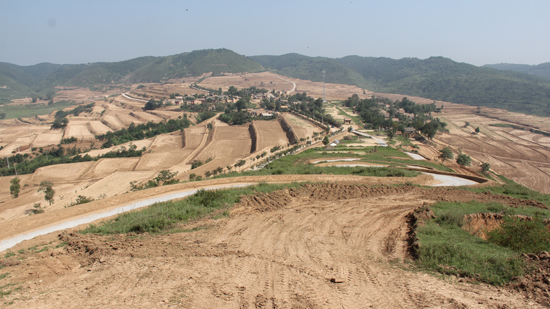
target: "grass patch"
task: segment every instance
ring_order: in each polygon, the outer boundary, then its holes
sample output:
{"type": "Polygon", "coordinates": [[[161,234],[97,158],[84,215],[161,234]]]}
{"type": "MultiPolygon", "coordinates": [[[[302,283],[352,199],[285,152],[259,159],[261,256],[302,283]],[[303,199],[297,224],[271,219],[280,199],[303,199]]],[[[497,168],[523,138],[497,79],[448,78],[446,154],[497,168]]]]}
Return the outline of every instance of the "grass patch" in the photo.
{"type": "MultiPolygon", "coordinates": [[[[406,170],[393,167],[343,167],[319,166],[305,162],[316,159],[322,159],[339,158],[343,156],[352,158],[354,157],[363,159],[366,157],[356,154],[346,154],[330,152],[324,152],[319,153],[320,148],[313,148],[305,151],[299,154],[282,157],[270,163],[263,169],[256,171],[248,171],[237,173],[220,174],[217,178],[222,178],[240,176],[278,175],[285,174],[316,175],[324,174],[339,175],[355,175],[364,176],[387,177],[416,177],[420,172],[406,170]]],[[[356,162],[342,162],[342,164],[352,164],[356,162]]],[[[394,150],[398,154],[407,155],[394,150]]],[[[385,153],[385,150],[380,151],[385,153]]]]}
{"type": "Polygon", "coordinates": [[[353,122],[361,128],[365,127],[364,126],[364,124],[359,116],[353,116],[344,111],[343,109],[335,105],[335,107],[338,111],[338,114],[341,115],[345,116],[347,118],[349,117],[353,122]]]}
{"type": "Polygon", "coordinates": [[[418,262],[427,269],[431,269],[444,274],[457,275],[474,278],[487,283],[497,285],[502,285],[508,282],[514,277],[524,275],[524,262],[519,257],[517,252],[488,242],[480,238],[471,235],[454,224],[438,224],[434,221],[430,221],[423,227],[418,228],[418,236],[421,245],[418,254],[418,262]]]}
{"type": "Polygon", "coordinates": [[[61,110],[73,105],[78,104],[74,101],[63,100],[53,103],[52,105],[48,105],[41,103],[36,104],[16,105],[6,105],[0,106],[0,113],[6,113],[6,119],[16,118],[20,118],[33,117],[39,115],[43,115],[51,113],[51,112],[61,110]]]}
{"type": "Polygon", "coordinates": [[[543,194],[539,192],[518,184],[513,181],[508,179],[503,176],[497,175],[501,180],[505,182],[505,184],[500,186],[487,187],[475,188],[468,188],[466,189],[476,193],[490,192],[496,194],[511,196],[516,198],[525,199],[532,199],[540,202],[545,204],[546,206],[550,207],[550,194],[543,194]]]}
{"type": "Polygon", "coordinates": [[[56,249],[62,247],[66,246],[68,243],[66,242],[62,242],[55,246],[56,249]]]}
{"type": "Polygon", "coordinates": [[[521,253],[516,250],[487,241],[472,235],[462,229],[463,219],[466,214],[477,213],[500,213],[511,216],[516,215],[539,216],[543,218],[550,218],[550,210],[531,207],[515,208],[496,203],[482,203],[474,201],[465,203],[439,202],[431,207],[437,218],[427,222],[426,225],[417,229],[417,236],[420,242],[420,248],[418,252],[418,261],[424,268],[433,270],[445,274],[459,275],[476,279],[480,281],[495,285],[504,285],[514,277],[523,275],[526,271],[524,261],[519,257],[521,253]]]}
{"type": "Polygon", "coordinates": [[[297,187],[301,185],[296,183],[290,184],[271,184],[263,183],[253,186],[236,189],[210,190],[200,190],[195,194],[183,200],[157,203],[142,210],[125,213],[118,216],[114,219],[105,221],[98,225],[91,225],[80,232],[84,234],[93,233],[105,235],[135,233],[148,233],[157,234],[166,232],[175,231],[178,223],[184,223],[194,219],[200,218],[211,213],[216,210],[230,207],[239,202],[242,195],[246,195],[253,194],[257,192],[268,193],[277,190],[290,187],[297,187]]]}
{"type": "Polygon", "coordinates": [[[538,216],[533,217],[532,220],[523,220],[523,218],[506,216],[503,223],[500,228],[491,231],[488,235],[488,240],[493,243],[510,248],[515,251],[521,253],[537,253],[550,250],[550,233],[547,229],[542,219],[538,216]]]}
{"type": "Polygon", "coordinates": [[[2,298],[5,296],[9,295],[14,291],[18,290],[21,288],[20,286],[13,289],[7,289],[18,284],[14,283],[10,283],[12,284],[7,284],[3,286],[0,286],[0,298],[2,298]]]}
{"type": "Polygon", "coordinates": [[[418,148],[418,146],[412,143],[409,138],[402,136],[399,135],[394,137],[395,140],[400,142],[401,144],[401,146],[410,146],[416,148],[418,148]]]}

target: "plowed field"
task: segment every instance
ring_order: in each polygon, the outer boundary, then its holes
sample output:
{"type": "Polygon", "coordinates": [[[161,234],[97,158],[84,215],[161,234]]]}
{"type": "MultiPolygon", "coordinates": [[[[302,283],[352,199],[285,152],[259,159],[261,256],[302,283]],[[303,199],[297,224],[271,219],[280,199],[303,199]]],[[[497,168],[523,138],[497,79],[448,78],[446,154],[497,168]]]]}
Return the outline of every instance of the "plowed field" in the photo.
{"type": "Polygon", "coordinates": [[[284,116],[288,122],[292,124],[293,128],[299,139],[313,136],[313,132],[321,132],[322,129],[310,122],[306,120],[294,115],[289,113],[285,113],[284,116]]]}
{"type": "Polygon", "coordinates": [[[3,281],[21,286],[5,299],[13,302],[11,308],[44,308],[84,307],[97,308],[173,307],[194,308],[496,308],[541,308],[538,304],[511,290],[479,284],[475,285],[442,279],[428,274],[406,270],[407,248],[407,214],[422,205],[439,199],[458,200],[478,199],[489,202],[493,197],[482,194],[478,195],[454,189],[425,189],[411,186],[389,187],[367,187],[351,185],[312,185],[304,188],[287,190],[245,198],[233,208],[229,218],[219,220],[207,219],[190,224],[185,228],[196,228],[195,232],[156,236],[141,235],[137,237],[64,234],[56,242],[55,235],[43,238],[56,243],[66,240],[67,246],[26,256],[25,262],[5,268],[11,274],[3,281]]]}
{"type": "Polygon", "coordinates": [[[198,154],[197,159],[203,162],[210,158],[214,159],[210,162],[192,171],[195,173],[200,174],[214,169],[218,167],[224,167],[235,162],[249,154],[251,149],[251,141],[250,134],[248,130],[248,125],[236,126],[228,126],[222,123],[216,122],[212,141],[198,154]]]}
{"type": "Polygon", "coordinates": [[[287,137],[280,124],[277,120],[273,120],[269,121],[255,121],[254,124],[258,132],[257,133],[258,137],[257,144],[257,150],[263,149],[267,147],[278,145],[285,145],[289,142],[287,137]]]}
{"type": "MultiPolygon", "coordinates": [[[[504,122],[487,117],[482,114],[477,115],[471,109],[453,104],[446,105],[443,115],[445,120],[449,122],[450,134],[442,134],[435,137],[440,143],[440,147],[450,145],[458,153],[460,149],[477,161],[473,163],[474,169],[479,169],[480,162],[486,162],[490,164],[492,170],[523,185],[544,193],[550,193],[550,173],[546,167],[550,165],[550,145],[546,141],[544,135],[532,133],[528,130],[521,130],[511,127],[498,127],[490,124],[502,124],[504,122]],[[480,127],[480,133],[475,135],[475,128],[480,127]]],[[[525,116],[522,121],[534,120],[533,116],[525,116]]],[[[511,115],[513,113],[497,113],[496,116],[511,115]]],[[[509,126],[513,125],[517,126],[520,124],[504,124],[509,126]]],[[[432,154],[433,159],[437,154],[432,154]]]]}

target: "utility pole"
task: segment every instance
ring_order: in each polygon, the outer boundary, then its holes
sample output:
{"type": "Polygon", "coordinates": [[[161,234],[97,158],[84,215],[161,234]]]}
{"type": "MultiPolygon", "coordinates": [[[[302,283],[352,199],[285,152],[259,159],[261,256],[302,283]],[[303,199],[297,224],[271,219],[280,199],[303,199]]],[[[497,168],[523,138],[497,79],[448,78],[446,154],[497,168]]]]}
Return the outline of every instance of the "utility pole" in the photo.
{"type": "Polygon", "coordinates": [[[325,91],[325,77],[326,71],[324,70],[322,71],[323,75],[323,103],[326,102],[325,91]]]}

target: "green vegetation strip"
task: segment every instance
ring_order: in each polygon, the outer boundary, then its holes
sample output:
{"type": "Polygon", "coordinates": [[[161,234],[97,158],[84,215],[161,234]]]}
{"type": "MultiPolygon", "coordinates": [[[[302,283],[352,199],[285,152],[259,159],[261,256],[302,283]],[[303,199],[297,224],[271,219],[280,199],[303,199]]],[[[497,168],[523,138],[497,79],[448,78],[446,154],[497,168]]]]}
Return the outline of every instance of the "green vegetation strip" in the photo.
{"type": "Polygon", "coordinates": [[[546,206],[550,207],[550,194],[543,194],[537,191],[528,188],[516,183],[513,181],[508,179],[503,176],[497,175],[501,180],[505,182],[505,184],[501,186],[490,187],[470,188],[464,188],[467,190],[474,192],[480,193],[489,192],[494,194],[498,194],[510,196],[517,198],[524,199],[530,199],[538,201],[545,204],[546,206]]]}
{"type": "Polygon", "coordinates": [[[338,114],[344,116],[348,117],[353,120],[353,122],[361,128],[365,127],[364,126],[364,124],[359,116],[354,116],[350,115],[341,108],[335,105],[333,106],[338,110],[338,114]]]}
{"type": "Polygon", "coordinates": [[[218,190],[200,190],[195,194],[183,200],[157,203],[142,210],[125,213],[118,216],[114,219],[106,221],[98,225],[91,225],[80,232],[84,234],[95,233],[104,235],[134,233],[153,233],[153,234],[182,231],[177,229],[177,224],[187,222],[191,220],[203,217],[217,210],[222,210],[227,209],[240,201],[241,196],[258,193],[269,193],[276,190],[292,187],[298,187],[302,185],[296,183],[288,184],[270,184],[263,183],[256,185],[243,188],[218,190]]]}
{"type": "Polygon", "coordinates": [[[183,118],[177,120],[173,119],[163,122],[155,123],[151,121],[147,123],[136,125],[132,122],[127,129],[123,129],[113,132],[108,132],[104,134],[95,136],[96,140],[104,141],[101,148],[108,148],[114,145],[122,144],[131,141],[140,140],[150,138],[161,134],[174,132],[180,130],[182,131],[190,126],[190,122],[184,113],[183,118]]]}
{"type": "Polygon", "coordinates": [[[56,102],[51,105],[47,105],[42,103],[38,103],[21,105],[6,105],[0,106],[0,113],[6,113],[6,119],[19,118],[33,117],[39,115],[43,115],[48,114],[54,111],[58,111],[66,108],[77,103],[73,101],[62,100],[56,102]]]}
{"type": "Polygon", "coordinates": [[[10,157],[6,160],[0,160],[0,176],[3,176],[29,174],[34,173],[35,170],[41,167],[60,164],[94,161],[104,158],[133,157],[139,157],[146,149],[144,146],[141,150],[137,150],[135,145],[131,145],[129,149],[119,149],[115,151],[111,151],[107,153],[96,157],[91,157],[88,153],[83,156],[77,153],[77,148],[68,149],[67,151],[62,147],[55,148],[55,147],[48,151],[44,151],[32,158],[27,154],[23,155],[19,153],[10,157]],[[11,165],[7,166],[9,161],[11,165]]]}
{"type": "Polygon", "coordinates": [[[407,165],[417,165],[435,169],[438,170],[448,172],[454,172],[454,170],[443,165],[427,161],[417,160],[413,160],[406,154],[392,147],[376,147],[376,151],[373,152],[374,146],[364,147],[359,148],[342,146],[336,146],[334,150],[327,150],[322,152],[319,157],[325,156],[344,157],[357,157],[361,158],[361,162],[392,165],[404,167],[407,165]],[[364,155],[353,154],[349,154],[345,152],[364,152],[364,155]]]}
{"type": "MultiPolygon", "coordinates": [[[[520,253],[532,251],[532,246],[519,249],[511,244],[496,241],[495,236],[499,235],[518,243],[532,244],[537,243],[547,250],[550,249],[550,243],[547,238],[542,241],[534,241],[533,238],[527,239],[516,239],[505,229],[498,229],[489,234],[489,241],[472,235],[462,229],[465,215],[475,213],[498,213],[510,216],[517,215],[538,216],[546,218],[550,217],[550,210],[531,207],[517,208],[508,207],[498,203],[481,203],[474,201],[465,203],[439,202],[431,207],[437,217],[427,222],[425,226],[417,227],[417,235],[420,245],[418,252],[418,261],[421,266],[445,274],[468,277],[491,284],[498,285],[506,284],[515,277],[523,275],[528,269],[524,262],[520,257],[520,253]]],[[[533,228],[529,226],[530,222],[522,220],[515,220],[511,225],[515,235],[532,235],[533,228]]]]}
{"type": "MultiPolygon", "coordinates": [[[[324,159],[339,158],[343,157],[350,158],[354,157],[363,159],[366,157],[357,154],[335,153],[327,151],[322,151],[322,148],[313,148],[294,155],[289,155],[281,157],[268,164],[262,169],[255,171],[247,171],[239,173],[233,172],[216,176],[220,178],[239,176],[279,175],[284,174],[321,174],[344,175],[372,176],[381,177],[414,177],[420,174],[416,171],[411,171],[393,167],[331,167],[319,166],[309,163],[305,165],[305,162],[316,159],[324,159]]],[[[387,152],[399,154],[406,156],[405,154],[395,150],[380,150],[381,157],[387,152]]],[[[343,164],[353,164],[349,162],[343,162],[343,164]]]]}

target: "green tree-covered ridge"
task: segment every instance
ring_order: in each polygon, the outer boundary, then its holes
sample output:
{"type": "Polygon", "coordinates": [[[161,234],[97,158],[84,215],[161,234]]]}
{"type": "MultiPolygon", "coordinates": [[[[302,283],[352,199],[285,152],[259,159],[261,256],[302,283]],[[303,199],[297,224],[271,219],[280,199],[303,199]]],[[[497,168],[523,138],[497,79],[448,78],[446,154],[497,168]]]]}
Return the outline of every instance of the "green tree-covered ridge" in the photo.
{"type": "Polygon", "coordinates": [[[169,79],[200,75],[209,72],[213,74],[255,72],[271,69],[281,74],[297,78],[321,82],[323,78],[322,70],[326,71],[326,82],[331,83],[353,84],[373,91],[425,97],[431,99],[474,105],[505,108],[509,110],[540,115],[550,115],[550,79],[532,75],[534,71],[544,71],[546,67],[542,65],[533,70],[525,69],[521,72],[480,67],[464,63],[459,63],[443,57],[433,57],[423,60],[415,58],[398,59],[352,56],[341,58],[309,57],[297,54],[290,54],[279,56],[256,56],[246,57],[225,49],[196,51],[163,57],[142,57],[114,63],[99,63],[72,65],[61,65],[45,63],[31,66],[20,66],[0,62],[0,86],[7,86],[0,88],[0,103],[37,93],[45,94],[56,86],[92,86],[102,84],[116,84],[150,82],[163,82],[169,79]]]}

